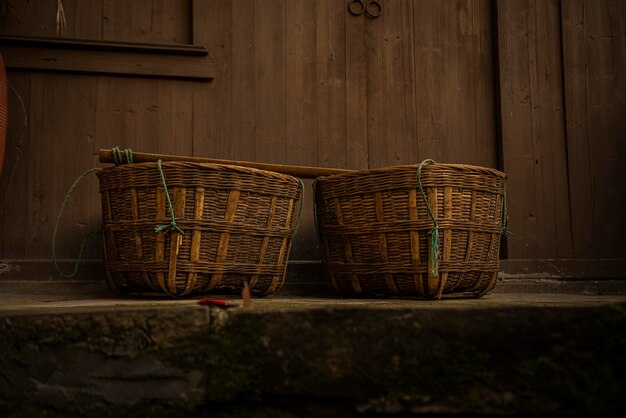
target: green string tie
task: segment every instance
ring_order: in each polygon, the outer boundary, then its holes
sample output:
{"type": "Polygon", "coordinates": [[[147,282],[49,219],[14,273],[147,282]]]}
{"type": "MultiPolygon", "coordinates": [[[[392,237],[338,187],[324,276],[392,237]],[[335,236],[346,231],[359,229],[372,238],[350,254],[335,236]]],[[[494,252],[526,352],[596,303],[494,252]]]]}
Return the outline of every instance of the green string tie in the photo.
{"type": "Polygon", "coordinates": [[[296,237],[295,236],[298,230],[299,229],[303,211],[305,188],[304,183],[301,178],[297,179],[299,180],[301,188],[301,199],[298,217],[296,223],[295,227],[292,234],[292,237],[296,237]]]}
{"type": "Polygon", "coordinates": [[[65,278],[71,278],[76,275],[78,268],[83,256],[88,241],[91,236],[101,234],[101,231],[92,231],[88,232],[81,243],[78,256],[73,271],[69,274],[61,272],[56,255],[56,238],[60,221],[66,206],[72,193],[85,176],[93,172],[102,170],[100,168],[93,168],[84,172],[80,175],[78,177],[71,186],[66,194],[58,213],[55,223],[52,236],[52,255],[55,268],[60,275],[65,278]]]}
{"type": "MultiPolygon", "coordinates": [[[[115,165],[119,165],[124,163],[121,150],[118,146],[116,146],[111,149],[115,165]]],[[[132,164],[133,162],[133,158],[132,149],[128,148],[124,149],[124,154],[126,161],[127,164],[132,164]]]]}
{"type": "Polygon", "coordinates": [[[168,204],[171,217],[171,221],[169,223],[161,225],[155,227],[155,231],[158,233],[166,231],[173,229],[179,233],[184,235],[184,231],[178,227],[176,223],[175,216],[172,203],[167,187],[164,174],[162,167],[162,160],[159,159],[157,162],[157,167],[158,167],[166,197],[168,204]]]}
{"type": "Polygon", "coordinates": [[[430,206],[421,182],[421,174],[424,166],[430,164],[436,164],[435,160],[427,159],[422,162],[418,168],[417,173],[418,186],[431,219],[433,223],[433,227],[428,233],[431,237],[430,259],[433,261],[430,265],[430,276],[433,277],[437,276],[438,272],[436,267],[439,259],[439,233],[437,221],[430,206]]]}
{"type": "Polygon", "coordinates": [[[508,221],[507,209],[506,188],[504,191],[503,202],[502,229],[502,235],[506,236],[515,235],[508,229],[507,225],[508,221]]]}

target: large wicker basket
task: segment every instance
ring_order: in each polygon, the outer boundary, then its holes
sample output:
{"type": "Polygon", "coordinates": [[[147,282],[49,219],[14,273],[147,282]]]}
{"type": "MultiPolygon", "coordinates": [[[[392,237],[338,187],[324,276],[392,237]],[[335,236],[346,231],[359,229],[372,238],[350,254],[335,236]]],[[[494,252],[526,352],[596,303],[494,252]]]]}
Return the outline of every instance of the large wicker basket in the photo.
{"type": "Polygon", "coordinates": [[[103,169],[99,174],[104,230],[105,261],[108,286],[122,293],[167,294],[174,296],[188,296],[205,293],[239,293],[247,281],[253,295],[267,295],[282,287],[292,238],[298,223],[301,208],[302,182],[293,176],[249,168],[224,165],[160,161],[156,163],[127,164],[103,169]]]}
{"type": "Polygon", "coordinates": [[[426,297],[479,297],[490,291],[496,283],[499,261],[500,236],[503,230],[503,207],[506,175],[498,170],[466,165],[438,164],[428,160],[420,165],[400,166],[336,175],[317,179],[315,184],[316,214],[317,225],[324,253],[324,262],[327,279],[334,290],[345,296],[371,296],[410,295],[426,297]]]}

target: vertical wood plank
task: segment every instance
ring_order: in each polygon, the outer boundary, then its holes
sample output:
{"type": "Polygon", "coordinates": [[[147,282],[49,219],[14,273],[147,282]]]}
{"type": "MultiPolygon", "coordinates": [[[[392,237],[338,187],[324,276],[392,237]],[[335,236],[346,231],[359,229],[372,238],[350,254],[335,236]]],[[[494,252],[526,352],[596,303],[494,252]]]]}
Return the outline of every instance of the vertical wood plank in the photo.
{"type": "Polygon", "coordinates": [[[344,13],[346,20],[346,129],[347,168],[354,169],[368,169],[367,94],[367,59],[368,55],[366,37],[366,19],[362,16],[354,16],[348,13],[347,8],[344,2],[344,13]]]}
{"type": "MultiPolygon", "coordinates": [[[[67,191],[79,175],[91,167],[94,141],[94,120],[95,110],[93,98],[95,94],[95,81],[92,77],[41,73],[32,73],[31,78],[29,120],[30,138],[46,138],[30,148],[20,163],[26,165],[28,175],[24,191],[29,197],[26,209],[28,216],[24,225],[22,238],[26,243],[24,258],[48,258],[51,252],[51,237],[54,221],[67,191]],[[72,158],[68,158],[64,151],[70,142],[72,149],[72,158]]],[[[57,237],[57,257],[73,259],[77,257],[82,239],[89,231],[97,229],[100,223],[96,215],[100,206],[98,201],[96,176],[86,176],[73,196],[59,225],[59,233],[57,237]]],[[[85,258],[94,258],[94,247],[93,243],[85,254],[85,258]]]]}
{"type": "Polygon", "coordinates": [[[430,158],[442,162],[457,162],[497,167],[497,153],[495,107],[495,89],[493,65],[494,52],[493,48],[491,2],[483,0],[474,1],[466,0],[445,1],[432,0],[420,2],[413,10],[416,114],[419,159],[430,158]]]}
{"type": "Polygon", "coordinates": [[[286,11],[286,27],[285,31],[286,45],[285,75],[286,113],[286,161],[290,164],[315,166],[317,162],[317,106],[316,87],[317,83],[316,70],[316,43],[317,3],[306,0],[290,0],[285,3],[286,11]]]}
{"type": "MultiPolygon", "coordinates": [[[[86,39],[103,40],[103,21],[102,16],[103,4],[103,0],[75,0],[74,4],[68,4],[64,0],[63,4],[67,15],[67,11],[71,11],[69,16],[65,16],[71,18],[72,36],[79,39],[86,39]]],[[[68,28],[70,25],[70,21],[68,21],[68,28]]]]}
{"type": "Polygon", "coordinates": [[[416,88],[415,69],[415,53],[414,24],[413,19],[416,3],[410,0],[404,0],[391,10],[387,19],[392,19],[397,29],[389,33],[385,33],[385,40],[386,50],[385,55],[387,84],[390,90],[386,97],[398,105],[394,106],[386,106],[387,117],[388,141],[395,141],[395,148],[393,157],[386,165],[414,164],[419,162],[417,143],[417,133],[415,92],[416,88]]]}
{"type": "Polygon", "coordinates": [[[141,43],[182,44],[191,44],[191,2],[187,0],[134,0],[132,1],[103,1],[101,9],[103,14],[102,28],[104,40],[125,41],[141,43]]]}
{"type": "Polygon", "coordinates": [[[286,163],[286,133],[285,70],[286,66],[285,45],[286,41],[285,36],[285,0],[256,0],[255,4],[256,16],[256,24],[255,29],[256,35],[255,56],[256,62],[255,73],[256,79],[255,90],[256,107],[255,111],[256,137],[256,156],[258,161],[278,163],[286,163]]]}
{"type": "Polygon", "coordinates": [[[418,162],[417,141],[415,90],[413,2],[403,0],[389,5],[381,17],[367,23],[367,69],[368,75],[367,98],[369,167],[379,167],[418,162]]]}
{"type": "Polygon", "coordinates": [[[626,122],[623,116],[626,112],[626,78],[623,70],[626,66],[626,5],[619,1],[605,1],[563,0],[561,4],[563,45],[565,100],[567,127],[567,144],[569,171],[570,202],[574,258],[624,258],[626,254],[623,238],[626,230],[623,220],[623,205],[615,203],[626,191],[623,179],[626,175],[622,157],[626,154],[626,146],[623,139],[626,135],[626,122]]]}
{"type": "Polygon", "coordinates": [[[193,82],[193,155],[227,159],[233,159],[233,143],[231,139],[231,67],[232,9],[232,0],[219,0],[211,2],[194,1],[193,20],[193,40],[195,44],[206,46],[212,58],[216,64],[216,71],[215,78],[210,82],[193,82]]]}
{"type": "Polygon", "coordinates": [[[558,1],[528,1],[522,2],[509,2],[503,1],[498,3],[498,32],[500,49],[499,62],[502,115],[502,144],[504,169],[508,175],[509,190],[515,192],[509,194],[510,224],[513,231],[521,231],[520,235],[508,241],[509,258],[566,258],[571,256],[571,234],[568,204],[565,138],[563,109],[562,68],[560,48],[558,1]]]}
{"type": "Polygon", "coordinates": [[[445,80],[446,72],[444,57],[444,33],[440,30],[444,25],[444,16],[440,1],[427,0],[420,3],[420,7],[414,7],[415,55],[416,77],[417,86],[416,91],[416,99],[417,107],[416,111],[418,146],[418,152],[422,160],[428,158],[438,161],[444,161],[445,151],[445,140],[448,136],[447,125],[447,114],[442,95],[447,89],[445,80]]]}
{"type": "Polygon", "coordinates": [[[496,7],[492,1],[474,1],[470,2],[472,32],[471,43],[473,70],[471,74],[474,84],[474,97],[473,114],[475,118],[476,130],[476,147],[474,164],[488,167],[499,168],[498,141],[497,129],[496,88],[497,81],[496,74],[497,70],[496,49],[497,28],[495,22],[496,7]]]}
{"type": "Polygon", "coordinates": [[[324,167],[335,167],[346,168],[347,162],[346,89],[346,9],[344,3],[336,0],[322,0],[317,2],[317,39],[316,43],[317,51],[316,57],[317,63],[317,122],[317,165],[324,167]]]}
{"type": "MultiPolygon", "coordinates": [[[[368,19],[364,16],[355,17],[349,14],[347,19],[356,19],[365,21],[365,53],[366,95],[365,100],[367,140],[367,148],[368,168],[376,168],[386,166],[388,161],[392,160],[395,152],[395,139],[389,136],[386,107],[388,104],[386,98],[387,91],[386,78],[388,69],[385,54],[387,50],[385,46],[385,30],[392,31],[396,29],[394,22],[388,22],[394,8],[388,7],[379,19],[368,19]]],[[[397,98],[395,97],[388,102],[393,102],[393,111],[398,111],[397,98]]]]}
{"type": "Polygon", "coordinates": [[[233,157],[238,160],[249,161],[256,161],[256,128],[255,119],[256,100],[255,96],[256,88],[255,66],[256,58],[256,45],[255,36],[256,30],[255,9],[249,0],[232,0],[232,40],[230,61],[231,81],[231,124],[230,128],[233,151],[233,157]]]}
{"type": "Polygon", "coordinates": [[[27,73],[8,72],[7,76],[10,83],[7,93],[8,106],[7,123],[7,132],[2,176],[0,180],[0,229],[2,233],[0,241],[0,253],[4,259],[15,259],[24,258],[28,241],[24,239],[24,228],[31,220],[28,214],[28,207],[29,195],[27,185],[29,176],[28,165],[28,159],[33,145],[31,139],[32,131],[29,119],[31,93],[31,75],[27,73]]]}

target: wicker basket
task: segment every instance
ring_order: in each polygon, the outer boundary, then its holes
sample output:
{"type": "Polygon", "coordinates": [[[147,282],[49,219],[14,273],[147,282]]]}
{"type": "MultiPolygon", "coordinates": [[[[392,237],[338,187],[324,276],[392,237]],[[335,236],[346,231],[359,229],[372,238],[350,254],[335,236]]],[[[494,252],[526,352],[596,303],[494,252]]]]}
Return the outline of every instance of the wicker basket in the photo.
{"type": "Polygon", "coordinates": [[[122,165],[106,168],[98,173],[103,214],[105,258],[108,286],[122,293],[167,294],[174,296],[188,296],[205,293],[237,293],[242,290],[244,281],[248,282],[252,293],[257,296],[271,294],[282,286],[293,235],[298,225],[300,209],[297,203],[302,195],[303,187],[300,180],[292,176],[249,168],[223,165],[182,162],[160,162],[122,165]]]}
{"type": "Polygon", "coordinates": [[[317,226],[324,252],[324,262],[327,279],[334,290],[345,296],[375,296],[408,295],[427,297],[479,297],[490,291],[495,284],[499,267],[499,253],[500,237],[503,230],[503,206],[506,174],[493,169],[465,165],[437,164],[428,160],[420,165],[400,166],[336,175],[317,179],[315,184],[316,214],[317,226]]]}

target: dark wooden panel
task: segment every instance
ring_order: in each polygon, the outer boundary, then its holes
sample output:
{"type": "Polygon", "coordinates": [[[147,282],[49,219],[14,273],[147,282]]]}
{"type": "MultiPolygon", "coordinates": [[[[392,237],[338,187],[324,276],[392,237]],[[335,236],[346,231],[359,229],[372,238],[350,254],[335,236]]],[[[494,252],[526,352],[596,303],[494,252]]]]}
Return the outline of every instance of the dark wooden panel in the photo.
{"type": "Polygon", "coordinates": [[[346,21],[347,15],[344,2],[332,0],[325,0],[317,2],[317,52],[316,56],[317,66],[317,129],[317,164],[324,167],[347,167],[346,87],[346,21]]]}
{"type": "Polygon", "coordinates": [[[231,110],[230,105],[230,93],[231,77],[230,73],[231,51],[231,0],[221,0],[212,2],[195,2],[194,11],[194,42],[204,45],[211,51],[212,58],[219,64],[216,68],[215,79],[210,83],[194,83],[193,100],[193,155],[217,158],[233,158],[233,145],[231,140],[230,125],[231,110]]]}
{"type": "Polygon", "coordinates": [[[491,2],[485,1],[431,1],[419,2],[414,11],[416,86],[418,151],[420,159],[429,158],[443,162],[466,163],[493,167],[497,164],[494,78],[493,65],[493,50],[491,2]]]}
{"type": "Polygon", "coordinates": [[[431,0],[420,3],[419,7],[414,7],[416,80],[416,88],[418,151],[420,159],[430,158],[440,162],[445,155],[445,139],[448,135],[446,123],[447,118],[445,106],[441,92],[446,91],[445,75],[445,66],[443,44],[443,34],[440,28],[444,27],[444,17],[440,2],[431,0]]]}
{"type": "MultiPolygon", "coordinates": [[[[389,127],[387,119],[387,92],[386,78],[388,73],[386,68],[388,64],[385,60],[385,29],[389,32],[397,28],[392,23],[390,18],[390,9],[395,8],[388,4],[383,17],[375,19],[368,19],[365,15],[357,16],[348,15],[348,20],[365,21],[365,55],[366,95],[365,100],[366,122],[366,139],[368,168],[386,166],[388,161],[393,158],[395,147],[395,139],[387,136],[389,127]]],[[[398,97],[394,97],[391,101],[395,102],[398,97]]],[[[397,107],[393,106],[396,111],[397,107]]]]}
{"type": "Polygon", "coordinates": [[[0,257],[4,259],[23,258],[26,251],[27,242],[24,236],[24,230],[28,220],[28,195],[26,185],[29,174],[27,164],[30,152],[31,144],[29,117],[28,113],[30,108],[30,83],[31,75],[27,73],[9,73],[8,104],[8,125],[6,141],[6,151],[2,175],[0,179],[0,257]]]}
{"type": "MultiPolygon", "coordinates": [[[[169,54],[166,48],[160,50],[166,54],[159,53],[133,52],[119,52],[107,50],[92,49],[88,45],[81,49],[75,48],[67,49],[31,46],[17,46],[9,45],[0,47],[0,51],[3,55],[7,68],[17,70],[32,70],[60,72],[127,75],[132,76],[144,76],[209,80],[213,78],[213,63],[209,56],[201,57],[184,54],[169,54]]],[[[127,49],[132,50],[138,46],[129,45],[127,49]]]]}
{"type": "Polygon", "coordinates": [[[603,1],[563,0],[561,5],[563,40],[563,53],[565,68],[565,102],[567,114],[567,139],[569,163],[569,178],[574,257],[599,258],[626,257],[624,207],[626,192],[626,169],[624,163],[626,152],[626,77],[623,72],[626,67],[626,3],[619,1],[603,1]]]}
{"type": "Polygon", "coordinates": [[[192,8],[192,0],[136,0],[130,1],[117,0],[103,2],[102,14],[103,24],[103,40],[155,43],[169,43],[192,44],[191,14],[192,8]]]}
{"type": "Polygon", "coordinates": [[[285,72],[286,116],[286,161],[290,164],[315,166],[317,162],[317,114],[316,91],[317,84],[316,67],[316,38],[317,10],[316,3],[308,0],[288,0],[286,4],[286,25],[285,29],[286,37],[286,67],[285,72]]]}
{"type": "MultiPolygon", "coordinates": [[[[20,77],[16,77],[16,90],[26,98],[28,117],[28,133],[22,148],[22,153],[13,183],[6,191],[16,198],[8,203],[1,219],[8,236],[3,236],[4,243],[3,258],[51,258],[52,229],[60,206],[67,191],[79,174],[91,167],[94,141],[94,122],[93,118],[96,78],[42,74],[30,74],[30,85],[24,85],[20,77]],[[69,159],[67,149],[72,150],[69,159]]],[[[85,178],[70,201],[59,227],[60,234],[57,238],[57,256],[61,258],[73,258],[77,256],[81,240],[87,232],[98,227],[99,219],[95,217],[98,197],[96,178],[92,175],[85,178]]],[[[11,110],[17,118],[22,118],[20,107],[14,106],[11,110]]],[[[8,166],[14,165],[15,160],[8,160],[8,166]]],[[[15,155],[15,150],[11,149],[10,157],[15,155]]]]}
{"type": "Polygon", "coordinates": [[[191,11],[194,0],[135,0],[131,1],[119,0],[110,1],[96,0],[62,0],[66,21],[65,33],[57,33],[57,1],[11,1],[12,11],[7,18],[3,33],[16,35],[25,34],[42,37],[55,37],[136,42],[159,43],[192,44],[191,21],[191,11]]]}
{"type": "Polygon", "coordinates": [[[145,79],[135,79],[111,77],[100,77],[97,90],[96,127],[96,150],[115,146],[128,147],[139,151],[188,155],[192,154],[193,104],[193,84],[185,81],[172,81],[145,79]]]}
{"type": "Polygon", "coordinates": [[[416,117],[413,21],[413,2],[407,1],[388,2],[381,17],[367,22],[368,75],[367,98],[369,167],[377,167],[418,162],[416,117]]]}
{"type": "Polygon", "coordinates": [[[366,23],[369,23],[363,15],[359,16],[349,15],[344,1],[344,13],[346,17],[346,125],[346,136],[347,168],[354,169],[368,169],[368,136],[367,109],[368,53],[366,35],[366,23]]]}
{"type": "Polygon", "coordinates": [[[232,40],[230,60],[231,94],[231,124],[230,128],[232,145],[234,152],[234,158],[245,161],[254,161],[256,157],[256,136],[255,115],[256,101],[255,97],[256,87],[255,69],[256,55],[255,33],[256,29],[255,14],[255,9],[249,0],[232,0],[232,14],[238,18],[232,18],[232,40]]]}
{"type": "Polygon", "coordinates": [[[286,62],[285,48],[286,42],[285,23],[285,0],[256,0],[255,4],[256,22],[255,31],[256,35],[255,56],[255,75],[256,79],[255,88],[256,107],[255,111],[256,139],[256,159],[263,162],[286,163],[286,123],[285,80],[286,62]]]}
{"type": "Polygon", "coordinates": [[[496,98],[497,80],[496,76],[497,68],[496,60],[497,52],[496,48],[497,28],[494,24],[496,11],[492,1],[470,2],[471,18],[473,33],[471,37],[473,70],[471,75],[474,79],[474,103],[464,107],[466,112],[468,107],[473,110],[476,124],[476,135],[475,164],[496,168],[499,167],[498,155],[497,112],[496,98]]]}
{"type": "MultiPolygon", "coordinates": [[[[31,36],[48,37],[62,36],[57,31],[57,1],[11,1],[10,11],[2,28],[2,32],[6,34],[22,35],[27,34],[31,36]]],[[[65,33],[65,37],[75,37],[93,39],[101,39],[102,17],[102,0],[68,0],[63,2],[67,24],[65,33]],[[88,8],[89,12],[85,13],[88,8]]]]}
{"type": "Polygon", "coordinates": [[[508,176],[508,200],[510,227],[516,235],[508,241],[509,258],[567,258],[571,256],[571,234],[568,201],[562,81],[562,70],[558,1],[539,1],[529,0],[516,2],[500,1],[498,5],[499,64],[501,99],[503,167],[508,176]]]}

